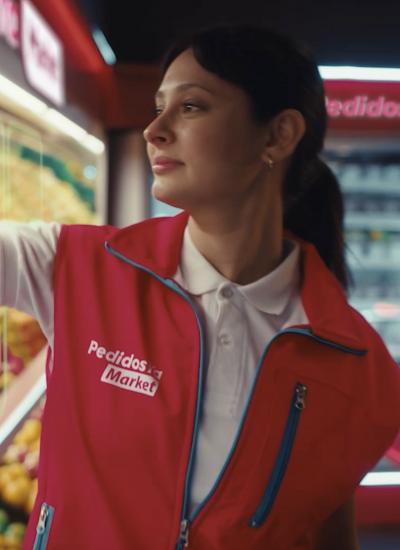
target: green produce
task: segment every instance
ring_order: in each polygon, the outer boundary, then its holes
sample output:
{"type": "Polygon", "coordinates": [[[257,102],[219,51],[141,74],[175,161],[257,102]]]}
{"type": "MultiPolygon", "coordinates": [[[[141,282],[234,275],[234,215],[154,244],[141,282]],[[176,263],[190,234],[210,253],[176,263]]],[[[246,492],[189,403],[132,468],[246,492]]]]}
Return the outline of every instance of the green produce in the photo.
{"type": "Polygon", "coordinates": [[[9,524],[9,525],[4,533],[7,538],[19,538],[23,540],[26,530],[26,525],[22,523],[18,522],[17,522],[9,524]]]}
{"type": "Polygon", "coordinates": [[[5,510],[1,509],[0,510],[0,532],[3,533],[5,532],[10,522],[9,516],[7,512],[5,510]]]}

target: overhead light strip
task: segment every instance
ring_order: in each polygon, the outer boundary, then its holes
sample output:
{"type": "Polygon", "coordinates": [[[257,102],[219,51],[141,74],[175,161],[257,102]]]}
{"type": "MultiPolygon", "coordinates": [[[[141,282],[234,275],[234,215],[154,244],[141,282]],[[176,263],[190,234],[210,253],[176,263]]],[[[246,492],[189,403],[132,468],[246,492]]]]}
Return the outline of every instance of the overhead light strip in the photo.
{"type": "Polygon", "coordinates": [[[42,101],[38,99],[15,84],[1,75],[0,76],[0,93],[5,96],[10,100],[24,108],[38,115],[42,115],[47,109],[47,105],[42,101]]]}
{"type": "Polygon", "coordinates": [[[365,486],[393,486],[400,485],[400,470],[395,472],[372,472],[366,475],[360,484],[360,485],[365,486]]]}
{"type": "Polygon", "coordinates": [[[42,101],[1,75],[0,76],[0,96],[2,95],[20,107],[30,111],[39,118],[56,128],[63,133],[74,139],[84,147],[92,152],[96,154],[102,154],[105,149],[104,143],[81,127],[54,109],[49,107],[42,101]]]}
{"type": "Polygon", "coordinates": [[[364,81],[375,81],[396,82],[400,82],[400,69],[396,68],[374,68],[364,67],[342,66],[319,66],[319,70],[321,77],[325,80],[341,80],[364,81]]]}
{"type": "Polygon", "coordinates": [[[116,56],[109,43],[103,33],[99,28],[94,28],[92,32],[92,36],[105,62],[109,65],[114,65],[117,60],[116,56]]]}

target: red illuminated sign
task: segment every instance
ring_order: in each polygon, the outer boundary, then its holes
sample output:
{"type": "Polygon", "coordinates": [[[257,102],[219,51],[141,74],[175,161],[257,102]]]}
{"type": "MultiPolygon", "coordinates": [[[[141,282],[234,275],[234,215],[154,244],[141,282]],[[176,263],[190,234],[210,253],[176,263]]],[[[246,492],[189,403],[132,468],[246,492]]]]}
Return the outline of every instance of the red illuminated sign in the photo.
{"type": "Polygon", "coordinates": [[[21,8],[22,30],[21,40],[23,65],[27,81],[34,88],[58,106],[65,104],[64,59],[63,47],[60,40],[35,7],[33,3],[28,0],[22,0],[21,8]]]}
{"type": "Polygon", "coordinates": [[[7,41],[13,48],[17,48],[20,43],[20,20],[19,7],[14,0],[0,0],[0,35],[5,37],[7,41]]]}
{"type": "Polygon", "coordinates": [[[329,116],[334,117],[348,117],[385,118],[389,119],[397,117],[400,117],[400,103],[386,99],[384,95],[377,98],[371,99],[367,96],[363,95],[358,95],[351,99],[343,101],[336,99],[326,98],[326,105],[329,116]]]}

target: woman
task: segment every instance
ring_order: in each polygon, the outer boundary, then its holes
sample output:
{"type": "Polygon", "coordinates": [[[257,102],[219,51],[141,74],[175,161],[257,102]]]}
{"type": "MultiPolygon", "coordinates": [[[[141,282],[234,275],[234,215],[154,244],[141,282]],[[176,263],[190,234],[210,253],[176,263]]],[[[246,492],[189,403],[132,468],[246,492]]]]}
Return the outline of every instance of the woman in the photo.
{"type": "Polygon", "coordinates": [[[343,207],[338,182],[320,158],[327,121],[323,87],[314,58],[305,47],[278,33],[249,26],[222,26],[179,40],[166,56],[162,83],[156,95],[156,118],[144,132],[154,176],[153,196],[185,211],[174,218],[155,219],[120,230],[111,227],[67,226],[44,226],[19,229],[1,241],[8,252],[2,302],[36,312],[52,341],[53,366],[49,372],[48,395],[42,433],[39,492],[26,538],[24,550],[136,549],[251,550],[279,549],[356,550],[352,495],[360,482],[394,440],[400,421],[400,375],[378,335],[347,303],[343,235],[343,207]],[[19,262],[22,282],[7,300],[7,276],[19,262]]]}

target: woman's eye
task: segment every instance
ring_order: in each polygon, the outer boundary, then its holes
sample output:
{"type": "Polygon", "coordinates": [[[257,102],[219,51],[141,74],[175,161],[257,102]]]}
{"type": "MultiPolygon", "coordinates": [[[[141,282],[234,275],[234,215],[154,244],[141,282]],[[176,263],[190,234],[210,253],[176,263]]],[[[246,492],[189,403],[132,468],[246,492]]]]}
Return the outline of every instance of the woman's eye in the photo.
{"type": "MultiPolygon", "coordinates": [[[[184,102],[182,105],[184,112],[192,113],[193,112],[194,112],[201,108],[197,105],[191,102],[184,102]]],[[[154,116],[157,117],[163,112],[163,108],[159,107],[156,107],[153,111],[154,116]]]]}
{"type": "Polygon", "coordinates": [[[183,105],[184,109],[188,112],[193,112],[199,109],[200,108],[196,105],[190,102],[185,102],[183,105]]]}

